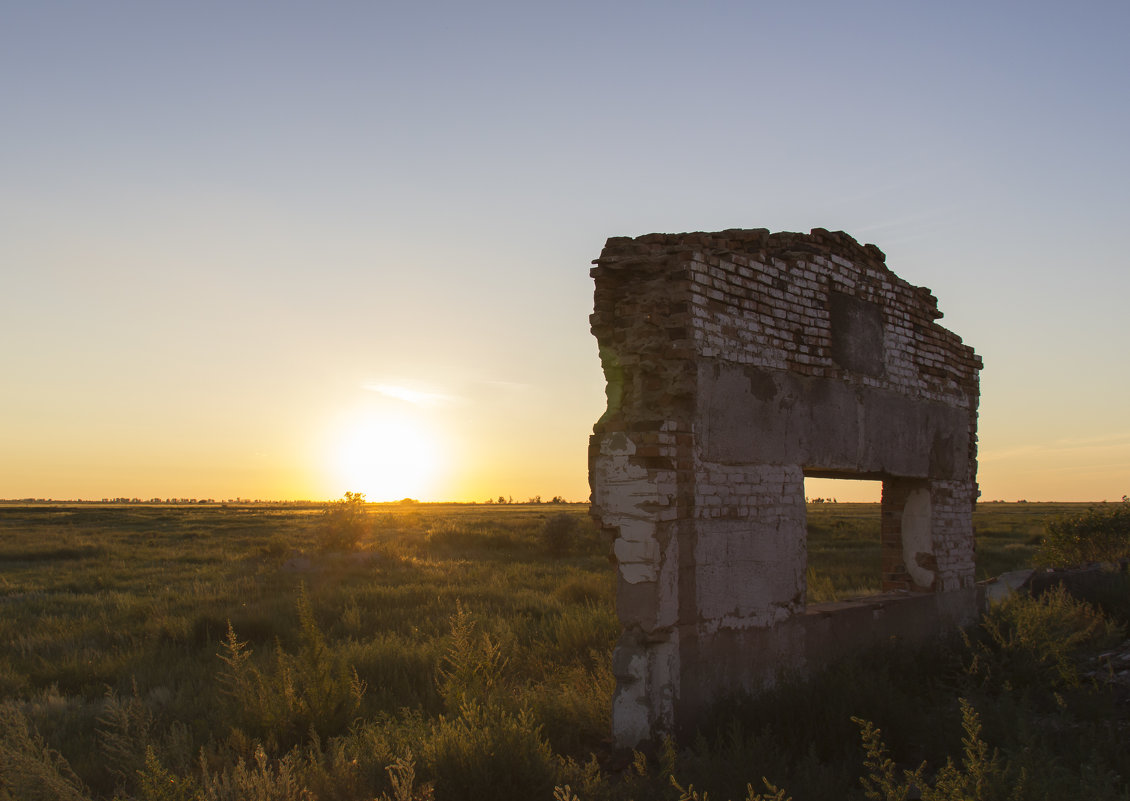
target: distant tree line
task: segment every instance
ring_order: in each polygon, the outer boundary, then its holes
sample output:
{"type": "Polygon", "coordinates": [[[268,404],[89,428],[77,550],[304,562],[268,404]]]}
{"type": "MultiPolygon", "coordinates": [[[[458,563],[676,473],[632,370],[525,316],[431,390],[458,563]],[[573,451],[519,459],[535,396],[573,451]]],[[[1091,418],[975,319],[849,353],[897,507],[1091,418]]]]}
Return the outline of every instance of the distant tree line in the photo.
{"type": "Polygon", "coordinates": [[[484,502],[487,504],[498,504],[503,505],[519,503],[532,504],[540,504],[544,503],[555,504],[563,504],[569,502],[562,496],[556,495],[547,501],[543,501],[542,496],[536,495],[529,498],[524,502],[514,500],[512,496],[506,496],[500,495],[495,498],[489,498],[484,502]]]}

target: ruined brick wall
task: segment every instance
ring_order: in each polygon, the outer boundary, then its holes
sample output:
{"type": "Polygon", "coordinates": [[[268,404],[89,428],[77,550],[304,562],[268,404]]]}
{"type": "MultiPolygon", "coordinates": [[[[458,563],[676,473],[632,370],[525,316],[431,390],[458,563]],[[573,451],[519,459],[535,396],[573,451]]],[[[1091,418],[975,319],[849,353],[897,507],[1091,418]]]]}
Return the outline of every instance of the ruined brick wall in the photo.
{"type": "MultiPolygon", "coordinates": [[[[591,320],[607,382],[608,407],[589,442],[594,515],[612,532],[619,567],[618,610],[624,631],[615,654],[614,734],[619,744],[632,745],[692,721],[697,710],[720,692],[757,688],[782,667],[802,667],[821,650],[805,620],[805,533],[804,476],[850,476],[883,479],[883,586],[920,594],[969,590],[973,584],[972,506],[976,497],[976,416],[980,359],[959,338],[934,322],[941,316],[931,292],[901,280],[886,267],[884,253],[841,232],[775,233],[760,229],[609,239],[594,268],[595,310],[591,320]]],[[[965,614],[950,598],[943,608],[965,614]]]]}

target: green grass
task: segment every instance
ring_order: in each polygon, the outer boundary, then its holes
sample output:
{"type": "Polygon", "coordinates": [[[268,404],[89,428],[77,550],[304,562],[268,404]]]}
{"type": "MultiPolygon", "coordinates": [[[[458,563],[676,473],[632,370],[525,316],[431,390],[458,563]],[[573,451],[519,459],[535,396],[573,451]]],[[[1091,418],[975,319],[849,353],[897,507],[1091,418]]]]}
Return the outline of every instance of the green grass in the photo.
{"type": "MultiPolygon", "coordinates": [[[[497,798],[549,798],[553,784],[568,782],[585,801],[679,797],[664,772],[736,795],[763,773],[801,798],[821,798],[828,788],[858,787],[859,747],[852,715],[877,721],[897,753],[946,753],[962,732],[953,676],[962,675],[961,656],[887,653],[724,709],[696,746],[630,766],[609,750],[610,650],[619,633],[609,552],[581,505],[366,505],[344,538],[326,529],[341,522],[318,506],[123,506],[85,505],[0,506],[0,723],[0,801],[22,797],[4,784],[8,774],[84,798],[394,798],[393,777],[412,763],[416,790],[432,782],[438,799],[481,798],[499,775],[513,777],[509,792],[500,783],[497,798]],[[563,541],[550,522],[564,513],[576,520],[576,529],[563,541]],[[922,708],[944,725],[921,729],[922,708]]],[[[810,505],[809,565],[829,593],[844,595],[878,589],[878,504],[810,505]]],[[[1036,550],[1044,516],[1078,509],[1048,504],[983,504],[976,514],[980,576],[1023,566],[1036,550]]],[[[1002,714],[994,705],[984,713],[986,730],[996,734],[1002,714]]]]}
{"type": "MultiPolygon", "coordinates": [[[[807,505],[808,530],[809,603],[817,603],[876,593],[880,590],[880,505],[876,503],[822,503],[807,505]]],[[[973,519],[976,542],[976,579],[983,580],[1031,565],[1039,550],[1046,520],[1083,511],[1089,504],[1067,503],[981,503],[975,508],[973,519]]]]}
{"type": "Polygon", "coordinates": [[[279,751],[302,745],[311,726],[323,737],[346,736],[353,721],[412,712],[434,717],[445,709],[434,677],[450,636],[452,615],[461,607],[509,654],[509,697],[545,711],[544,736],[574,749],[600,741],[607,733],[608,655],[618,631],[612,606],[613,573],[584,506],[367,506],[363,533],[352,553],[325,553],[317,546],[325,518],[321,508],[93,506],[0,508],[0,642],[0,691],[26,705],[37,727],[66,758],[97,796],[110,797],[116,776],[96,747],[107,696],[136,697],[163,723],[184,725],[182,752],[223,751],[233,732],[279,751]],[[302,596],[331,658],[366,687],[358,705],[345,718],[336,708],[317,721],[318,698],[334,691],[302,686],[303,657],[314,646],[303,637],[302,596]],[[268,709],[246,698],[226,697],[220,657],[229,621],[268,697],[297,693],[297,701],[268,709]],[[546,520],[563,511],[577,518],[579,543],[571,553],[547,554],[538,537],[546,520]],[[565,715],[570,705],[581,719],[565,715]]]}
{"type": "Polygon", "coordinates": [[[878,592],[880,580],[880,504],[856,503],[822,503],[807,505],[808,532],[809,602],[814,603],[839,600],[878,592]]]}

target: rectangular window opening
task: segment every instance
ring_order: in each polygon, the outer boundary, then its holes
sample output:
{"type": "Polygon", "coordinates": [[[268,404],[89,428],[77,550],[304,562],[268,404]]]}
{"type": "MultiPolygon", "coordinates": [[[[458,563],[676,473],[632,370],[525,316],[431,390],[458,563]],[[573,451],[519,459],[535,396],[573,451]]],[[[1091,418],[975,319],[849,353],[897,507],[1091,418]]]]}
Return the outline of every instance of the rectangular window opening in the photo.
{"type": "Polygon", "coordinates": [[[804,479],[806,507],[807,539],[807,605],[833,603],[881,593],[882,578],[881,561],[881,501],[883,482],[879,480],[844,478],[819,478],[806,475],[804,479]]]}

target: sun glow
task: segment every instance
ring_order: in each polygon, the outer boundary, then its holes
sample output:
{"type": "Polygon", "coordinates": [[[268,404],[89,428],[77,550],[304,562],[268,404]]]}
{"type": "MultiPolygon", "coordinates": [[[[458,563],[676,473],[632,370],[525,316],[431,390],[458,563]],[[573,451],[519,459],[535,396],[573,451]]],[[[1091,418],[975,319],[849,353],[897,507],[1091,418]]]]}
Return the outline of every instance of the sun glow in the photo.
{"type": "Polygon", "coordinates": [[[344,433],[337,454],[336,463],[338,478],[344,491],[361,492],[371,501],[387,501],[429,496],[437,473],[439,458],[435,441],[428,431],[409,417],[385,417],[360,423],[344,433]]]}

